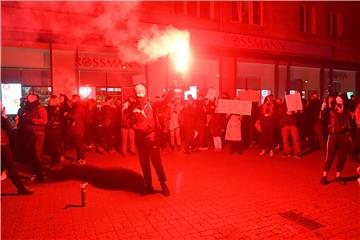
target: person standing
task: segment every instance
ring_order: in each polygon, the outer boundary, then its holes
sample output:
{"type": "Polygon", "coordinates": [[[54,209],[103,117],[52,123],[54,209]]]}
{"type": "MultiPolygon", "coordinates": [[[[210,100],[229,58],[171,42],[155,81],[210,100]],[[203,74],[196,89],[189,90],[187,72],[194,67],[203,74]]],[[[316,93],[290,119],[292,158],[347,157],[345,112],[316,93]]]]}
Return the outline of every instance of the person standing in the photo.
{"type": "Polygon", "coordinates": [[[33,192],[27,189],[24,185],[19,176],[14,164],[13,156],[12,151],[10,147],[10,139],[11,133],[13,129],[5,111],[5,108],[2,107],[2,103],[0,101],[1,115],[1,170],[2,172],[5,168],[7,170],[9,178],[16,187],[17,189],[17,194],[20,195],[31,195],[33,192]]]}
{"type": "Polygon", "coordinates": [[[283,146],[283,157],[287,157],[291,155],[290,146],[289,136],[290,134],[292,140],[294,151],[294,157],[298,159],[300,159],[301,158],[300,153],[301,148],[300,145],[299,136],[299,132],[297,126],[297,122],[296,113],[293,111],[287,111],[286,103],[283,103],[279,110],[280,110],[279,115],[279,116],[281,131],[283,146]]]}
{"type": "Polygon", "coordinates": [[[56,95],[52,95],[49,99],[47,108],[46,108],[48,116],[48,121],[46,127],[46,133],[45,144],[48,150],[49,154],[51,158],[51,165],[54,166],[60,163],[60,157],[61,153],[60,148],[60,144],[62,137],[63,130],[62,128],[62,124],[64,121],[60,109],[57,96],[56,95]]]}
{"type": "Polygon", "coordinates": [[[188,100],[186,101],[185,106],[182,111],[181,115],[183,122],[184,143],[184,153],[188,154],[192,152],[194,150],[195,146],[195,132],[196,112],[196,106],[193,98],[191,94],[187,95],[188,100]]]}
{"type": "Polygon", "coordinates": [[[43,148],[45,137],[45,127],[48,121],[48,117],[46,109],[40,104],[38,95],[34,93],[29,93],[27,97],[28,105],[27,103],[21,117],[23,119],[22,130],[24,134],[24,138],[25,152],[29,158],[33,173],[32,179],[36,180],[38,182],[42,182],[45,180],[45,176],[42,156],[43,152],[43,148]]]}
{"type": "Polygon", "coordinates": [[[228,122],[227,125],[225,136],[225,140],[229,141],[231,142],[230,149],[230,153],[232,154],[236,152],[241,154],[241,146],[242,134],[241,127],[242,115],[235,114],[231,114],[228,122]]]}
{"type": "Polygon", "coordinates": [[[84,141],[85,125],[85,108],[82,103],[79,95],[78,94],[74,94],[71,100],[72,104],[72,108],[69,114],[69,118],[70,126],[69,131],[72,142],[76,150],[76,164],[78,165],[82,165],[86,163],[84,159],[85,157],[84,141]]]}
{"type": "Polygon", "coordinates": [[[122,149],[121,153],[124,157],[128,151],[131,155],[136,155],[135,144],[135,133],[133,128],[132,127],[133,124],[132,113],[134,107],[135,101],[135,100],[132,96],[122,104],[122,120],[121,124],[122,142],[122,149]],[[128,150],[129,147],[129,152],[128,150]]]}
{"type": "Polygon", "coordinates": [[[261,131],[261,137],[260,135],[262,149],[260,153],[261,156],[265,154],[268,150],[269,152],[269,156],[272,157],[274,156],[274,135],[275,127],[274,102],[271,95],[269,95],[264,99],[264,103],[261,107],[260,110],[259,119],[261,131]]]}
{"type": "Polygon", "coordinates": [[[306,118],[308,122],[309,126],[311,126],[310,141],[312,145],[312,147],[316,149],[317,148],[325,149],[326,148],[325,144],[325,140],[323,134],[322,124],[321,117],[321,110],[322,102],[319,97],[317,92],[313,92],[310,97],[309,102],[306,113],[306,118]]]}
{"type": "Polygon", "coordinates": [[[151,173],[150,160],[154,167],[160,183],[163,195],[167,196],[171,195],[166,184],[166,177],[164,169],[162,163],[160,155],[160,142],[159,130],[157,124],[156,117],[154,117],[154,112],[149,102],[145,97],[146,93],[145,87],[140,84],[135,86],[137,97],[137,102],[133,110],[133,114],[135,122],[133,126],[135,130],[135,143],[137,148],[139,159],[143,174],[145,182],[145,191],[141,194],[144,195],[150,194],[154,191],[153,189],[151,173]]]}
{"type": "Polygon", "coordinates": [[[349,148],[351,139],[351,117],[349,112],[345,105],[345,100],[338,95],[335,100],[336,102],[334,109],[330,109],[329,127],[329,134],[327,144],[327,149],[326,158],[323,169],[323,175],[320,182],[322,185],[328,184],[327,175],[331,168],[334,159],[337,153],[338,157],[338,160],[336,168],[336,173],[335,180],[342,185],[347,184],[341,178],[342,171],[344,167],[349,148]]]}
{"type": "Polygon", "coordinates": [[[355,118],[355,127],[353,137],[353,141],[351,147],[350,153],[353,160],[356,162],[360,163],[360,123],[360,101],[359,101],[356,107],[354,116],[355,118]]]}
{"type": "Polygon", "coordinates": [[[176,150],[180,150],[181,146],[181,136],[180,131],[179,114],[181,111],[181,107],[179,106],[180,104],[176,102],[175,98],[173,97],[169,104],[171,115],[169,126],[170,138],[170,145],[173,151],[176,150]]]}
{"type": "Polygon", "coordinates": [[[102,142],[102,146],[104,150],[110,153],[114,153],[114,136],[113,125],[115,114],[114,116],[113,98],[110,96],[106,96],[105,100],[102,107],[100,115],[101,115],[101,122],[103,133],[102,142]]]}

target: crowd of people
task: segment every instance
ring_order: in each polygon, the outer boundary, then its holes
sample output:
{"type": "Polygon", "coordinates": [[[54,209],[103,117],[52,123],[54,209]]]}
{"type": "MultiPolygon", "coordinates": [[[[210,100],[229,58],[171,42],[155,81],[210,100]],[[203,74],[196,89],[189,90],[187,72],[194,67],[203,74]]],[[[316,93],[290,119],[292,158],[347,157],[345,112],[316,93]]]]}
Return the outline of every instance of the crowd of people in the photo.
{"type": "MultiPolygon", "coordinates": [[[[94,99],[83,99],[76,93],[69,100],[65,94],[49,96],[47,106],[41,105],[37,94],[31,92],[27,97],[22,99],[14,124],[10,125],[4,108],[2,108],[2,155],[12,159],[9,153],[13,153],[14,159],[29,164],[33,174],[31,180],[42,182],[46,179],[43,155],[47,155],[51,158],[50,167],[57,167],[66,157],[67,150],[75,149],[77,154],[73,164],[80,165],[86,164],[85,157],[86,151],[95,151],[100,154],[118,152],[124,157],[138,154],[145,179],[147,194],[152,191],[149,156],[154,155],[156,160],[152,160],[160,181],[164,195],[169,195],[169,191],[165,183],[166,179],[159,154],[152,152],[166,149],[170,151],[183,151],[186,155],[201,151],[212,150],[217,152],[226,151],[224,145],[228,145],[231,154],[240,153],[247,149],[257,147],[260,155],[291,157],[299,159],[313,150],[322,150],[327,151],[321,184],[328,184],[327,175],[337,153],[338,159],[336,170],[336,181],[344,185],[341,175],[348,153],[353,160],[359,162],[360,144],[360,100],[353,96],[348,100],[345,95],[333,95],[320,99],[316,92],[312,93],[308,101],[303,100],[303,111],[287,111],[286,103],[281,99],[277,99],[272,95],[267,96],[262,104],[252,102],[252,112],[251,116],[235,114],[220,114],[216,112],[217,99],[200,96],[196,100],[189,94],[186,101],[174,95],[172,91],[165,95],[156,99],[151,105],[145,99],[145,87],[137,88],[137,94],[126,98],[106,96],[101,105],[94,99]],[[151,109],[151,118],[153,122],[149,123],[149,109],[151,109]],[[9,137],[4,140],[5,133],[9,137]],[[149,132],[156,132],[155,136],[149,132]]],[[[31,193],[20,183],[11,164],[6,164],[9,176],[18,188],[18,193],[31,193]]],[[[228,98],[225,94],[222,98],[228,98]]]]}

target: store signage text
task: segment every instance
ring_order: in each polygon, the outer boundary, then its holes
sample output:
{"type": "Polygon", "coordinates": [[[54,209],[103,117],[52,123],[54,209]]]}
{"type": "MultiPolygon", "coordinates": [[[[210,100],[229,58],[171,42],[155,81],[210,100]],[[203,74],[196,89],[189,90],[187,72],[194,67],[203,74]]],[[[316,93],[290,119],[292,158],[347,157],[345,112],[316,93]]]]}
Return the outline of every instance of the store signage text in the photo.
{"type": "Polygon", "coordinates": [[[228,48],[247,49],[251,50],[269,52],[281,54],[287,54],[305,56],[312,56],[329,58],[333,57],[333,47],[326,45],[314,44],[310,43],[286,40],[273,38],[259,37],[246,35],[218,32],[198,30],[191,30],[191,40],[192,44],[196,44],[209,47],[218,46],[228,48]]]}
{"type": "Polygon", "coordinates": [[[78,67],[80,68],[93,69],[104,69],[111,70],[132,71],[142,71],[144,67],[142,64],[135,62],[124,62],[120,59],[114,57],[102,56],[88,56],[80,55],[78,58],[78,67]]]}
{"type": "Polygon", "coordinates": [[[274,39],[262,38],[247,36],[236,35],[228,34],[224,34],[224,45],[232,47],[240,48],[255,49],[273,51],[278,51],[283,52],[286,50],[284,41],[274,39]]]}

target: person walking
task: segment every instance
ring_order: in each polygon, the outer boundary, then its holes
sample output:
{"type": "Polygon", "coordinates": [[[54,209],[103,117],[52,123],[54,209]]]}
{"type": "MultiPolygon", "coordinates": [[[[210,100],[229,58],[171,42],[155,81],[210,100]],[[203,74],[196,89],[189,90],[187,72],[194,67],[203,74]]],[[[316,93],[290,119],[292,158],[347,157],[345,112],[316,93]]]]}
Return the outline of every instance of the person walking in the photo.
{"type": "Polygon", "coordinates": [[[145,97],[146,93],[145,87],[140,84],[135,87],[137,98],[137,102],[133,110],[133,114],[135,121],[133,127],[135,130],[135,143],[137,148],[139,159],[143,174],[145,182],[145,190],[141,195],[145,195],[153,193],[154,189],[153,189],[151,173],[150,160],[154,167],[160,183],[163,195],[167,196],[171,195],[166,184],[166,177],[164,169],[162,163],[160,155],[160,138],[159,133],[158,124],[156,120],[156,114],[154,117],[154,112],[150,103],[145,97]]]}
{"type": "Polygon", "coordinates": [[[336,172],[335,181],[343,185],[347,184],[341,177],[342,171],[344,167],[350,144],[351,138],[351,117],[349,112],[345,105],[345,101],[341,96],[337,96],[335,100],[336,102],[335,107],[330,110],[329,127],[329,134],[327,144],[327,149],[326,158],[323,169],[323,175],[321,179],[320,183],[324,185],[328,183],[327,175],[331,168],[334,159],[337,153],[338,159],[336,168],[336,172]]]}

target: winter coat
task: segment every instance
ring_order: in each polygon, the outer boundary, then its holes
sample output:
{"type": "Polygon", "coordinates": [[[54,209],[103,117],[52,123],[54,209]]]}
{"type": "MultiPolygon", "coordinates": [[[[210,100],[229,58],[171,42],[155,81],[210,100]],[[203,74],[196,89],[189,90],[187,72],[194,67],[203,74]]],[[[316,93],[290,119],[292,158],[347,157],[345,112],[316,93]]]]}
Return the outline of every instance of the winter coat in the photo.
{"type": "Polygon", "coordinates": [[[81,102],[77,102],[72,104],[72,109],[69,114],[70,126],[70,133],[72,134],[76,134],[83,135],[85,131],[85,108],[81,102]]]}
{"type": "Polygon", "coordinates": [[[21,117],[23,119],[22,121],[21,128],[26,131],[31,133],[36,132],[45,132],[45,125],[47,124],[48,118],[47,112],[45,108],[38,102],[40,101],[34,101],[36,102],[28,103],[25,107],[21,117]]]}
{"type": "Polygon", "coordinates": [[[229,120],[227,124],[225,136],[225,140],[232,141],[240,141],[242,140],[241,135],[242,135],[241,130],[241,124],[242,116],[240,115],[231,115],[229,120]]]}

